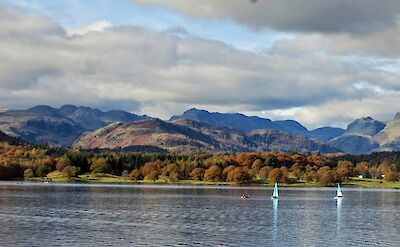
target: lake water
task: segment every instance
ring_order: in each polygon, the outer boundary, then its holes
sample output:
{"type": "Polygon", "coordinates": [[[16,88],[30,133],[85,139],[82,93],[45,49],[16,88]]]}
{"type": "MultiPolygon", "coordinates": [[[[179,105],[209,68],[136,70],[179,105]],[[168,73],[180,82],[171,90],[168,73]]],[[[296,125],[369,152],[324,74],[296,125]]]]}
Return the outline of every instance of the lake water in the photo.
{"type": "Polygon", "coordinates": [[[53,184],[42,184],[1,182],[0,187],[0,246],[400,246],[400,191],[394,190],[342,189],[345,196],[339,204],[334,198],[335,188],[280,188],[280,200],[273,202],[270,198],[273,188],[192,186],[105,185],[53,184]],[[249,193],[252,197],[246,201],[239,198],[243,192],[249,193]]]}

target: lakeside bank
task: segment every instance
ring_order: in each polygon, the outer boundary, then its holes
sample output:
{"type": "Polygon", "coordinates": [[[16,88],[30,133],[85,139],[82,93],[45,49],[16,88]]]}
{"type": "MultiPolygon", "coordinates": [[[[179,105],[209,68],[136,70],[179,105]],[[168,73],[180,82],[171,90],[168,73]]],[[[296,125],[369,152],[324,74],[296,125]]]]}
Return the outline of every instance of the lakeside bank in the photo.
{"type": "MultiPolygon", "coordinates": [[[[57,172],[52,172],[47,177],[37,178],[26,180],[32,182],[44,182],[67,183],[97,183],[120,184],[156,184],[160,185],[164,184],[187,185],[207,185],[230,186],[250,186],[273,187],[273,183],[266,179],[259,179],[247,184],[238,184],[231,182],[217,182],[193,180],[181,180],[171,181],[168,177],[160,176],[156,181],[142,180],[138,180],[134,181],[122,176],[118,176],[110,174],[104,174],[94,175],[89,173],[69,178],[61,176],[61,174],[57,172]]],[[[348,180],[341,183],[341,186],[355,188],[377,188],[400,189],[400,181],[393,182],[382,179],[364,178],[349,178],[348,180]]],[[[289,183],[279,183],[279,187],[333,187],[337,184],[333,184],[329,186],[322,186],[317,182],[306,182],[301,180],[289,183]]]]}

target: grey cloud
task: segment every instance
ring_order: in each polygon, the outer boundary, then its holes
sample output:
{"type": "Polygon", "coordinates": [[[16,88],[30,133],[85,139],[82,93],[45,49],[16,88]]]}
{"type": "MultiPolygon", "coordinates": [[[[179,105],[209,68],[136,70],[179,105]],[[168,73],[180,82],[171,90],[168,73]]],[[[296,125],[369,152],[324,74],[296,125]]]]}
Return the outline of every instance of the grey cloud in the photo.
{"type": "Polygon", "coordinates": [[[142,4],[152,4],[163,5],[193,17],[199,18],[230,19],[254,29],[271,28],[279,30],[288,31],[335,33],[344,32],[362,34],[374,32],[383,28],[396,25],[396,19],[400,12],[400,2],[396,0],[325,0],[261,0],[257,1],[239,0],[191,0],[189,5],[188,0],[129,0],[132,2],[142,4]]]}
{"type": "MultiPolygon", "coordinates": [[[[393,85],[393,81],[397,74],[375,69],[370,63],[361,61],[356,63],[337,58],[310,53],[306,54],[290,52],[285,49],[277,49],[261,54],[243,51],[222,43],[188,36],[184,38],[168,33],[164,33],[133,26],[110,27],[100,32],[91,32],[75,36],[68,36],[60,26],[48,19],[14,11],[9,17],[14,23],[14,27],[0,25],[0,35],[6,33],[8,38],[0,39],[0,44],[4,49],[0,49],[0,108],[28,107],[37,104],[51,104],[55,106],[68,103],[106,108],[118,108],[119,102],[126,109],[157,116],[165,117],[189,107],[203,107],[211,110],[232,111],[270,111],[295,107],[303,109],[329,109],[319,107],[337,101],[357,100],[370,104],[369,98],[378,96],[372,89],[376,85],[383,89],[397,90],[393,85]],[[369,87],[355,87],[354,82],[367,81],[369,87]],[[30,25],[21,25],[24,23],[35,23],[30,25]],[[61,30],[56,32],[47,30],[61,30]]],[[[341,114],[336,111],[328,111],[319,117],[304,119],[306,123],[313,124],[317,121],[323,122],[341,114]]],[[[303,116],[301,111],[295,118],[303,116]]],[[[4,22],[4,18],[0,17],[0,22],[4,22]]]]}
{"type": "Polygon", "coordinates": [[[266,29],[270,28],[285,33],[291,33],[298,37],[302,37],[304,42],[285,40],[278,41],[274,48],[292,52],[318,52],[322,49],[332,54],[341,55],[353,54],[365,56],[387,57],[396,58],[400,57],[400,0],[355,0],[351,1],[345,0],[278,0],[262,0],[254,2],[245,0],[192,0],[189,5],[187,0],[129,0],[134,3],[145,5],[161,5],[195,18],[222,20],[230,19],[255,30],[266,29]]]}

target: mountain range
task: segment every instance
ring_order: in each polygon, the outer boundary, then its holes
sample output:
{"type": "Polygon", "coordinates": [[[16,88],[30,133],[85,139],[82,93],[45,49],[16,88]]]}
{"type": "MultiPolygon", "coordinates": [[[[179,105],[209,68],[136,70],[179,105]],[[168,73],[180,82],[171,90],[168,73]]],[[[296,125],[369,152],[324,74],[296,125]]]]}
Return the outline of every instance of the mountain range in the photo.
{"type": "Polygon", "coordinates": [[[248,116],[238,113],[226,113],[210,112],[193,108],[180,115],[173,116],[167,121],[118,110],[104,112],[100,110],[81,106],[65,105],[59,108],[42,105],[24,110],[8,110],[0,112],[0,130],[9,136],[18,137],[31,143],[46,143],[57,146],[71,146],[87,149],[118,149],[138,151],[177,152],[236,152],[261,151],[316,152],[327,153],[344,152],[356,154],[367,153],[378,151],[391,151],[400,150],[400,114],[396,114],[394,119],[386,123],[367,117],[358,119],[348,125],[346,129],[327,127],[309,130],[300,123],[293,120],[286,120],[274,121],[270,119],[253,116],[248,116]]]}
{"type": "Polygon", "coordinates": [[[98,129],[107,125],[113,122],[129,122],[147,119],[150,117],[145,116],[140,116],[123,111],[113,111],[103,112],[97,109],[93,109],[88,107],[65,105],[58,109],[43,105],[24,110],[9,110],[0,112],[0,130],[9,135],[19,137],[33,144],[47,143],[51,145],[62,146],[69,146],[85,132],[98,129]]]}
{"type": "Polygon", "coordinates": [[[272,151],[270,150],[293,152],[293,151],[304,152],[317,152],[330,153],[339,152],[339,150],[319,141],[313,140],[303,136],[294,135],[276,130],[255,130],[250,132],[246,132],[226,127],[214,126],[208,124],[186,119],[180,119],[173,121],[163,121],[159,119],[153,119],[149,120],[127,123],[114,123],[102,128],[84,135],[75,142],[73,146],[78,148],[89,149],[99,148],[102,149],[125,149],[129,147],[133,148],[144,145],[148,147],[158,147],[166,151],[177,153],[208,152],[238,152],[261,151],[272,151]]]}

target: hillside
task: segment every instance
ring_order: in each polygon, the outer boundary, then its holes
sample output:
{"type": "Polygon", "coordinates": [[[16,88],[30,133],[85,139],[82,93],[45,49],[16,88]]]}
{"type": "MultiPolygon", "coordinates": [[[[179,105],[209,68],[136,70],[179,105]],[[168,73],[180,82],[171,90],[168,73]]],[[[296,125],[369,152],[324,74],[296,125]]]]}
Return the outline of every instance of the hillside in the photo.
{"type": "Polygon", "coordinates": [[[8,143],[14,145],[25,144],[25,143],[22,139],[10,136],[1,131],[0,132],[0,142],[3,142],[8,143]]]}
{"type": "Polygon", "coordinates": [[[140,121],[126,124],[116,123],[84,135],[75,142],[73,146],[85,149],[117,149],[141,146],[152,146],[167,150],[171,152],[182,152],[187,153],[203,151],[210,152],[234,152],[257,151],[295,151],[318,152],[330,153],[339,151],[338,149],[332,148],[321,142],[315,141],[302,136],[297,136],[278,131],[262,130],[247,133],[225,127],[218,127],[207,124],[185,119],[177,120],[173,122],[169,122],[153,119],[154,120],[140,121]]]}
{"type": "Polygon", "coordinates": [[[302,136],[298,136],[283,132],[274,130],[256,130],[247,134],[248,140],[251,144],[255,151],[269,151],[298,152],[308,152],[331,153],[337,153],[342,151],[329,145],[322,142],[313,140],[302,136]]]}
{"type": "Polygon", "coordinates": [[[348,153],[355,154],[362,154],[371,152],[380,146],[380,144],[374,140],[373,136],[380,132],[386,125],[382,122],[375,120],[370,117],[366,117],[364,118],[360,118],[356,120],[349,124],[343,134],[335,138],[328,141],[328,144],[341,150],[348,153]]]}
{"type": "Polygon", "coordinates": [[[385,125],[385,123],[375,120],[370,117],[366,117],[364,118],[360,118],[356,120],[348,125],[346,130],[343,135],[359,135],[372,136],[380,132],[380,131],[384,129],[385,125]]]}
{"type": "Polygon", "coordinates": [[[374,140],[379,143],[380,143],[380,148],[376,151],[395,151],[400,150],[400,113],[397,113],[394,118],[393,120],[389,121],[386,125],[384,129],[374,136],[374,140]]]}
{"type": "Polygon", "coordinates": [[[103,112],[97,109],[93,109],[88,107],[80,107],[69,105],[65,105],[58,109],[47,106],[38,106],[25,110],[9,110],[0,112],[0,130],[8,134],[19,137],[31,143],[38,144],[46,143],[58,146],[69,146],[84,132],[97,129],[115,121],[126,122],[148,119],[146,116],[139,116],[127,112],[119,111],[113,111],[103,112]]]}
{"type": "Polygon", "coordinates": [[[297,122],[293,120],[275,121],[268,119],[262,118],[255,116],[248,116],[238,113],[223,113],[213,112],[211,113],[205,110],[199,110],[194,108],[184,112],[181,116],[172,116],[169,121],[173,121],[181,119],[186,119],[209,124],[210,125],[222,127],[227,127],[242,131],[248,132],[259,129],[263,129],[278,130],[282,131],[296,134],[300,134],[308,132],[306,128],[297,122]]]}
{"type": "Polygon", "coordinates": [[[322,127],[309,131],[309,133],[307,135],[308,137],[318,139],[322,141],[327,142],[328,141],[344,134],[345,130],[340,128],[328,127],[322,127]]]}
{"type": "Polygon", "coordinates": [[[259,151],[283,151],[320,152],[325,153],[344,152],[352,154],[364,154],[383,151],[400,151],[400,112],[392,120],[386,123],[367,117],[357,119],[348,125],[346,129],[330,127],[323,127],[309,131],[301,124],[293,120],[283,120],[273,121],[269,119],[237,113],[227,113],[209,112],[205,110],[192,109],[185,111],[182,115],[170,117],[170,121],[164,121],[146,116],[141,116],[119,110],[103,111],[84,106],[65,105],[59,108],[55,108],[44,105],[40,105],[24,110],[8,110],[0,111],[0,131],[9,136],[20,138],[29,143],[68,147],[75,145],[83,148],[122,149],[134,151],[177,152],[236,152],[259,151]]]}
{"type": "Polygon", "coordinates": [[[199,150],[207,151],[211,151],[216,143],[212,138],[185,126],[167,122],[157,119],[148,120],[128,123],[114,123],[102,128],[84,135],[75,142],[73,146],[86,149],[92,149],[96,148],[103,149],[124,149],[141,146],[157,147],[172,152],[195,152],[199,150]]]}
{"type": "Polygon", "coordinates": [[[375,142],[371,136],[363,135],[343,135],[341,136],[333,139],[328,142],[328,144],[341,150],[342,150],[347,153],[354,154],[364,154],[372,152],[375,149],[379,147],[379,143],[375,142]]]}

